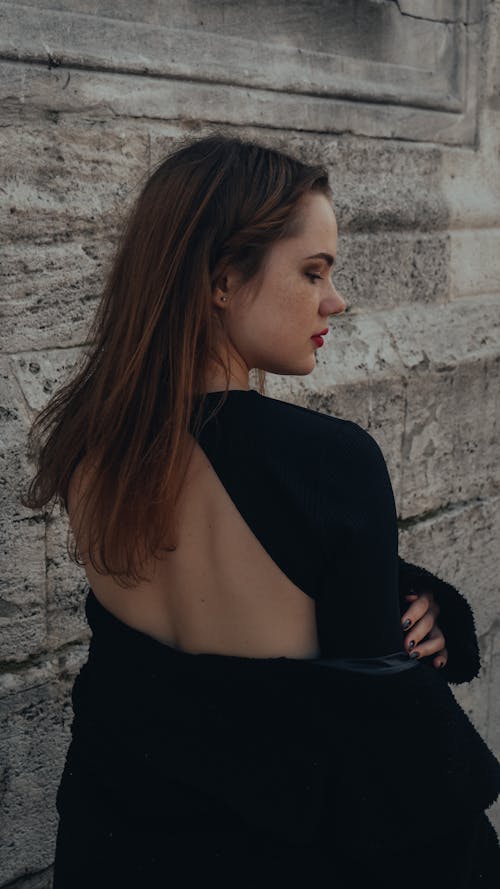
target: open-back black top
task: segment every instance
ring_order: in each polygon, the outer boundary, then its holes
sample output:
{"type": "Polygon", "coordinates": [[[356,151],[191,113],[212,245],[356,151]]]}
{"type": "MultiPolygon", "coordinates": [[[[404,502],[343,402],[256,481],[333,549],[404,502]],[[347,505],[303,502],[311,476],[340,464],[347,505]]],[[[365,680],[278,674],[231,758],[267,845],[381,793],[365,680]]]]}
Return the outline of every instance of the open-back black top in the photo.
{"type": "Polygon", "coordinates": [[[162,819],[168,810],[178,827],[225,815],[251,830],[264,829],[293,843],[310,844],[335,841],[353,849],[406,847],[416,840],[412,831],[425,823],[426,837],[439,836],[470,813],[487,809],[500,793],[500,764],[454,697],[448,683],[468,681],[479,674],[480,658],[471,605],[452,585],[398,557],[398,527],[393,492],[383,453],[374,438],[356,423],[262,395],[253,390],[231,390],[218,412],[214,412],[222,393],[209,393],[202,405],[205,426],[195,435],[243,518],[276,563],[296,585],[315,600],[321,655],[320,659],[254,658],[182,652],[126,625],[104,608],[89,587],[85,612],[92,631],[88,659],[77,676],[72,693],[74,713],[71,743],[56,802],[61,817],[86,803],[92,819],[102,819],[103,831],[123,818],[162,819]],[[405,592],[430,587],[442,609],[438,619],[447,639],[448,665],[439,671],[426,658],[410,662],[404,650],[400,616],[407,607],[405,592]],[[412,805],[408,803],[408,783],[402,778],[411,762],[412,805]]]}

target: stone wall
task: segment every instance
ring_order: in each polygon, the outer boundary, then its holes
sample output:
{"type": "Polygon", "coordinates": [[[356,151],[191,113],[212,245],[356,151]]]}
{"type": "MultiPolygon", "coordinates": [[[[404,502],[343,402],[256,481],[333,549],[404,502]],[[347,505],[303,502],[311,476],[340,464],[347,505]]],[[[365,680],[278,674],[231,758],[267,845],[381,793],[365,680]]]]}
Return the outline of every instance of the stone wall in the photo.
{"type": "MultiPolygon", "coordinates": [[[[57,822],[55,795],[69,739],[71,682],[86,657],[89,634],[83,615],[85,576],[65,555],[65,516],[37,516],[19,505],[18,492],[31,470],[24,450],[30,420],[74,365],[99,295],[101,267],[114,243],[119,220],[152,165],[185,133],[201,134],[213,126],[258,137],[329,166],[339,225],[337,285],[349,303],[310,377],[269,378],[269,394],[353,419],[372,431],[386,455],[397,499],[401,553],[454,583],[472,603],[478,624],[483,666],[479,679],[453,691],[498,756],[500,752],[500,469],[498,460],[500,329],[500,3],[486,0],[256,0],[252,2],[92,0],[38,0],[37,4],[0,3],[0,157],[2,433],[2,570],[0,576],[0,886],[49,888],[57,822]]],[[[500,832],[500,805],[489,811],[500,832]]]]}

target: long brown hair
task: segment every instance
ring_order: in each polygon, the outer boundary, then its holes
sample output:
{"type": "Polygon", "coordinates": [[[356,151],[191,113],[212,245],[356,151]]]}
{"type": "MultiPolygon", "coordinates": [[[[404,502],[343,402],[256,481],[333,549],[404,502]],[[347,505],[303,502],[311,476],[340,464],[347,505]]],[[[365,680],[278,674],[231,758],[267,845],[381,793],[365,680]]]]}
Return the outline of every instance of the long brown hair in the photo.
{"type": "MultiPolygon", "coordinates": [[[[175,549],[175,509],[190,457],[190,424],[195,438],[201,428],[204,384],[208,365],[213,361],[223,368],[228,386],[229,370],[218,352],[222,324],[212,299],[214,281],[231,264],[246,284],[258,273],[272,244],[296,231],[298,200],[312,188],[332,197],[325,167],[306,164],[290,155],[243,138],[213,132],[209,136],[183,142],[154,168],[134,203],[109,266],[101,298],[80,360],[70,380],[56,392],[34,421],[28,436],[28,448],[37,470],[21,502],[34,510],[56,502],[67,510],[69,481],[79,461],[86,455],[92,456],[92,482],[86,491],[79,524],[87,530],[88,557],[97,572],[113,575],[124,588],[147,578],[139,572],[146,560],[160,551],[175,549]]],[[[264,395],[265,373],[258,370],[259,390],[264,395]]],[[[73,551],[67,546],[71,559],[82,565],[76,546],[73,551]]]]}

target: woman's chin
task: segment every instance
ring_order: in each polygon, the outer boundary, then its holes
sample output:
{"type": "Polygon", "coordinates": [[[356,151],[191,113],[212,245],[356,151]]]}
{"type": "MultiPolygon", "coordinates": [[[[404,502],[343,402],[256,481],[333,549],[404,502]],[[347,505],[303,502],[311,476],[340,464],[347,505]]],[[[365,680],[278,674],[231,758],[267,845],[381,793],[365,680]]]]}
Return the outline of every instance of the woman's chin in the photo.
{"type": "Polygon", "coordinates": [[[274,362],[270,361],[265,363],[265,371],[278,375],[297,376],[309,375],[315,368],[317,363],[315,351],[308,354],[299,361],[281,362],[274,362]]]}
{"type": "Polygon", "coordinates": [[[317,363],[316,358],[316,354],[314,351],[311,355],[292,371],[289,372],[297,376],[310,374],[315,368],[317,363]]]}

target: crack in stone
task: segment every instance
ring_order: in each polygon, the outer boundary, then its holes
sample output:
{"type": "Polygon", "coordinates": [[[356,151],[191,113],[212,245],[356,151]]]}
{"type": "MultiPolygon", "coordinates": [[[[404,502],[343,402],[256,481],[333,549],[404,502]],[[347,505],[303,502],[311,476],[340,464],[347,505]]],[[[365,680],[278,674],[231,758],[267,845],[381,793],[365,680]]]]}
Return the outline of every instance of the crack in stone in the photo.
{"type": "Polygon", "coordinates": [[[407,17],[419,20],[438,23],[453,24],[460,24],[466,27],[472,24],[476,24],[480,22],[481,18],[476,21],[466,21],[460,18],[451,19],[441,18],[430,18],[426,16],[413,13],[406,12],[401,9],[400,0],[390,0],[390,2],[395,3],[401,15],[407,17]]]}
{"type": "MultiPolygon", "coordinates": [[[[81,637],[63,643],[55,649],[38,651],[28,655],[20,661],[6,659],[0,662],[0,677],[23,674],[31,670],[46,668],[51,675],[39,682],[33,681],[28,685],[23,686],[23,690],[40,687],[55,678],[60,678],[61,672],[67,672],[67,655],[71,661],[71,656],[75,653],[79,656],[84,656],[88,647],[91,634],[84,626],[81,637]]],[[[0,700],[14,692],[10,689],[3,690],[0,686],[0,700]]]]}
{"type": "Polygon", "coordinates": [[[15,878],[14,881],[4,884],[3,885],[3,889],[47,889],[48,886],[52,886],[52,882],[48,883],[45,878],[47,877],[52,878],[54,869],[52,864],[49,867],[39,871],[29,871],[19,878],[15,878]]]}
{"type": "Polygon", "coordinates": [[[483,503],[488,503],[494,501],[499,496],[495,486],[492,487],[492,493],[485,496],[475,496],[466,500],[448,501],[436,507],[414,515],[398,519],[398,528],[405,530],[415,525],[438,518],[444,515],[458,513],[469,508],[473,508],[483,503]]]}

